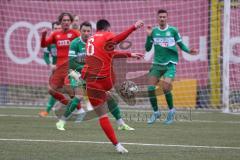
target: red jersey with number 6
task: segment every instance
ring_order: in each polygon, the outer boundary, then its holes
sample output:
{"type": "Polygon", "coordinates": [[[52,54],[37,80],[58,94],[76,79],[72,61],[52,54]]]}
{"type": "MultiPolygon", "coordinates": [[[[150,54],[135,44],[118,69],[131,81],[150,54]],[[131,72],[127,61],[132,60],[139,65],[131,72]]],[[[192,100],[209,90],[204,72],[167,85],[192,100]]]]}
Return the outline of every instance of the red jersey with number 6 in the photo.
{"type": "Polygon", "coordinates": [[[88,39],[86,46],[86,54],[85,63],[86,63],[82,71],[82,78],[86,79],[87,78],[104,78],[113,76],[112,60],[116,57],[116,58],[129,57],[132,55],[128,52],[114,51],[115,45],[122,41],[123,40],[128,37],[128,35],[134,31],[136,29],[135,26],[132,26],[123,32],[115,36],[113,32],[104,31],[100,31],[88,39]]]}

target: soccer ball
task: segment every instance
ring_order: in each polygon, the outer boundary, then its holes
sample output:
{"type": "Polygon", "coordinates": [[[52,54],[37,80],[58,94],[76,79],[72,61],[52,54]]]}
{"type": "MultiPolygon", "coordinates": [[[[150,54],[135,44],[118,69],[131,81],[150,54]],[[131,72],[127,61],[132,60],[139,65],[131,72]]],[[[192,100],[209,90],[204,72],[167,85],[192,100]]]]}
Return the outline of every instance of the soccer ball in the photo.
{"type": "Polygon", "coordinates": [[[130,81],[125,81],[118,86],[117,87],[117,91],[124,100],[128,100],[135,99],[135,96],[138,91],[138,87],[137,86],[134,82],[130,81]]]}

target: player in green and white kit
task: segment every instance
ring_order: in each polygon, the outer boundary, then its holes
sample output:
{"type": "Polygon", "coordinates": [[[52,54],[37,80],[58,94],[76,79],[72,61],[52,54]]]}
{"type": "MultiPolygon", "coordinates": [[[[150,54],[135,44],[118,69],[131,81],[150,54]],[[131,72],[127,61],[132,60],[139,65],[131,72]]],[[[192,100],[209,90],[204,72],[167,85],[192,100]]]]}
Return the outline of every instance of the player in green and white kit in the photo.
{"type": "MultiPolygon", "coordinates": [[[[44,54],[43,57],[44,60],[47,65],[50,66],[51,70],[52,73],[56,68],[56,64],[55,66],[57,58],[56,54],[57,54],[56,46],[54,45],[49,45],[49,46],[43,49],[44,54]]],[[[39,112],[39,116],[44,117],[46,117],[49,113],[56,102],[55,98],[54,97],[50,95],[48,101],[47,105],[46,106],[46,110],[39,112]]],[[[58,30],[62,28],[61,27],[60,23],[56,21],[57,22],[52,22],[52,31],[58,30]]]]}
{"type": "Polygon", "coordinates": [[[169,25],[167,23],[168,14],[166,10],[159,9],[158,14],[158,18],[159,26],[153,28],[150,26],[147,27],[147,38],[145,46],[146,51],[150,51],[154,44],[154,55],[152,65],[148,77],[148,93],[151,105],[154,111],[152,115],[148,121],[148,125],[154,123],[162,115],[158,108],[157,100],[155,92],[157,84],[162,76],[163,78],[162,85],[162,89],[165,95],[165,96],[169,110],[168,114],[164,122],[166,124],[172,124],[174,117],[176,111],[173,104],[173,97],[171,91],[172,87],[172,83],[175,77],[176,69],[176,65],[178,62],[178,54],[177,45],[184,51],[191,54],[195,54],[198,52],[194,49],[190,49],[183,43],[180,35],[177,28],[169,25]]]}
{"type": "MultiPolygon", "coordinates": [[[[90,36],[92,31],[92,27],[90,23],[88,22],[83,22],[80,26],[80,30],[81,36],[73,40],[70,45],[69,56],[69,63],[70,75],[69,73],[70,83],[71,87],[74,88],[75,92],[75,96],[67,106],[66,112],[64,114],[61,118],[57,123],[56,125],[58,130],[65,130],[64,127],[65,124],[67,119],[76,108],[78,104],[83,99],[83,95],[85,90],[85,83],[83,80],[77,81],[75,79],[79,79],[80,74],[83,67],[85,63],[86,48],[86,44],[87,40],[90,36]],[[72,77],[77,76],[74,78],[72,77]]],[[[112,98],[108,100],[108,107],[110,111],[114,117],[117,121],[119,131],[120,130],[134,130],[134,128],[132,128],[125,123],[121,116],[121,112],[116,101],[112,98]]],[[[84,117],[84,113],[83,113],[78,116],[77,121],[82,121],[84,117]]]]}

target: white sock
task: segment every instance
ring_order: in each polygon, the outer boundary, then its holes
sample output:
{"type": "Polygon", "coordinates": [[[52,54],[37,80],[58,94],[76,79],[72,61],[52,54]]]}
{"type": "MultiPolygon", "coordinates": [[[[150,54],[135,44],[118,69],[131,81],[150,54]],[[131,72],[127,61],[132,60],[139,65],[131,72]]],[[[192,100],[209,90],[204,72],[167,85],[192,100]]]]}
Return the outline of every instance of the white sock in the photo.
{"type": "Polygon", "coordinates": [[[175,111],[175,108],[173,108],[169,110],[171,112],[175,111]]]}
{"type": "Polygon", "coordinates": [[[59,118],[59,122],[62,121],[65,125],[66,121],[66,117],[62,116],[60,120],[59,118]]]}
{"type": "Polygon", "coordinates": [[[80,114],[85,113],[85,110],[82,108],[81,107],[78,111],[80,114]]]}
{"type": "Polygon", "coordinates": [[[125,124],[125,123],[122,118],[121,118],[117,120],[117,123],[119,126],[125,124]]]}
{"type": "Polygon", "coordinates": [[[87,101],[87,109],[88,111],[92,111],[93,109],[93,107],[89,101],[87,101]]]}

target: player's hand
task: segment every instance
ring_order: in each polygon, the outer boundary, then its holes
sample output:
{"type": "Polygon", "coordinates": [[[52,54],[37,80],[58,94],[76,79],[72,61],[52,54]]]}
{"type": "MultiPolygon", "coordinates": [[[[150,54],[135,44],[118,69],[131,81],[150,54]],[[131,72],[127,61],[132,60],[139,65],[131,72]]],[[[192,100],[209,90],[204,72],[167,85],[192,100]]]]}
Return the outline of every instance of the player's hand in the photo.
{"type": "Polygon", "coordinates": [[[144,57],[144,54],[142,53],[131,53],[131,57],[133,57],[139,59],[144,57]]]}
{"type": "Polygon", "coordinates": [[[42,36],[46,36],[47,34],[47,29],[43,29],[41,32],[42,36]]]}
{"type": "Polygon", "coordinates": [[[50,67],[53,73],[56,69],[56,65],[50,64],[50,67]]]}
{"type": "Polygon", "coordinates": [[[134,25],[136,29],[138,29],[144,26],[144,22],[142,20],[138,20],[135,24],[136,25],[134,25]]]}
{"type": "Polygon", "coordinates": [[[198,54],[198,50],[197,50],[193,48],[191,50],[190,48],[190,53],[191,55],[195,55],[198,54]]]}
{"type": "Polygon", "coordinates": [[[152,26],[150,25],[148,25],[146,29],[147,35],[150,36],[151,36],[152,32],[152,26]]]}

